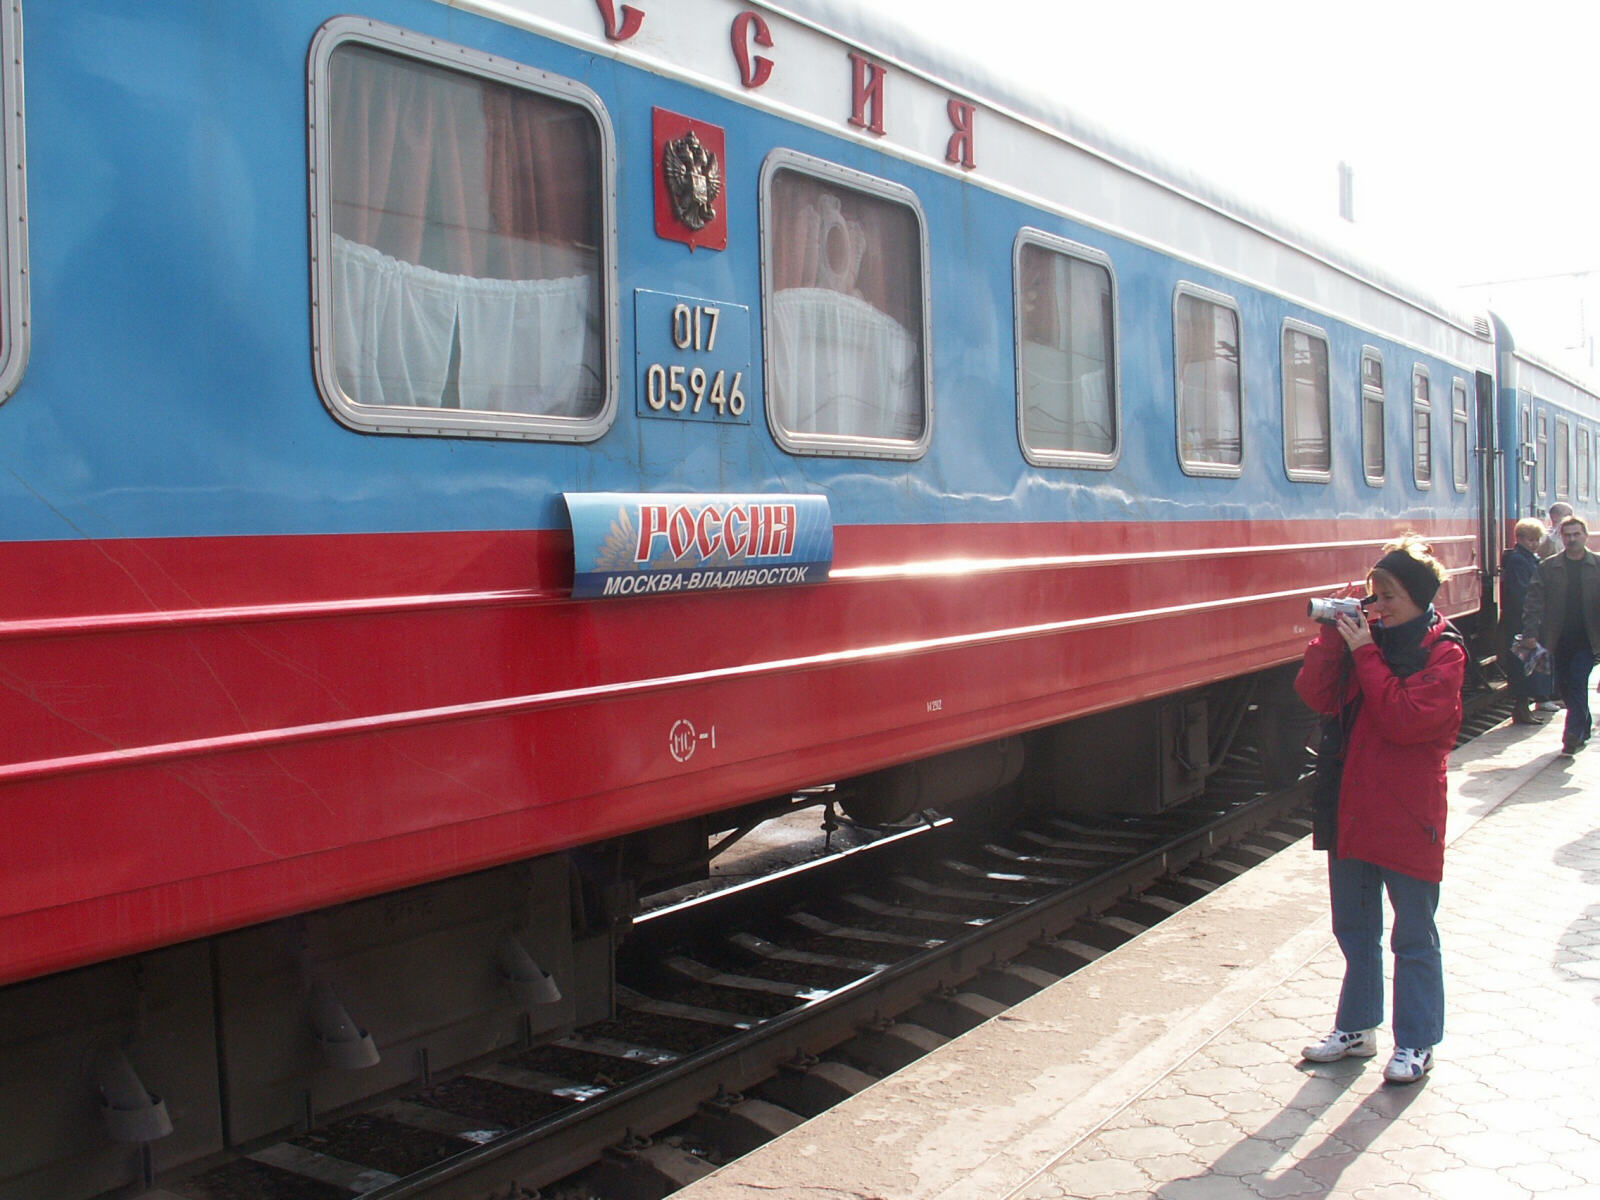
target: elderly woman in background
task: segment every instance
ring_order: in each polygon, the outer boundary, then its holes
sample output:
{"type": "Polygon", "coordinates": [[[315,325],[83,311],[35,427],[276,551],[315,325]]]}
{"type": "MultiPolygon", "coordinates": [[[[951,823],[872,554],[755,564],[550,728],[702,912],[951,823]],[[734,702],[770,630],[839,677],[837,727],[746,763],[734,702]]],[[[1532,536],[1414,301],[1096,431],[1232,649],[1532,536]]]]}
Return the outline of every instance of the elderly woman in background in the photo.
{"type": "Polygon", "coordinates": [[[1515,527],[1515,544],[1504,553],[1500,565],[1500,617],[1499,626],[1506,651],[1503,661],[1513,699],[1512,722],[1523,725],[1542,724],[1547,718],[1538,715],[1534,708],[1535,702],[1549,696],[1552,681],[1548,672],[1531,674],[1524,669],[1523,660],[1510,650],[1522,631],[1524,605],[1539,564],[1538,548],[1547,534],[1538,518],[1519,519],[1515,527]]]}
{"type": "Polygon", "coordinates": [[[1575,513],[1572,505],[1563,501],[1555,501],[1548,507],[1549,521],[1538,545],[1534,550],[1539,561],[1560,553],[1564,550],[1559,531],[1561,522],[1575,513]]]}

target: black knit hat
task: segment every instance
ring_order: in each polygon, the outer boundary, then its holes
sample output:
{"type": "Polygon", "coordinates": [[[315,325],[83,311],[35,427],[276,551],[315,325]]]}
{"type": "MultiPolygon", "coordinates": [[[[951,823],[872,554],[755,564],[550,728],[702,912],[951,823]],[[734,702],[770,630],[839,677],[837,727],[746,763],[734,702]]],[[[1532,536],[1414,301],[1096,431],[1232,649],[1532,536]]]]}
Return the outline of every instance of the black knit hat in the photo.
{"type": "Polygon", "coordinates": [[[1375,564],[1373,571],[1383,571],[1398,581],[1419,609],[1426,609],[1438,591],[1441,584],[1430,565],[1397,548],[1386,554],[1375,564]]]}

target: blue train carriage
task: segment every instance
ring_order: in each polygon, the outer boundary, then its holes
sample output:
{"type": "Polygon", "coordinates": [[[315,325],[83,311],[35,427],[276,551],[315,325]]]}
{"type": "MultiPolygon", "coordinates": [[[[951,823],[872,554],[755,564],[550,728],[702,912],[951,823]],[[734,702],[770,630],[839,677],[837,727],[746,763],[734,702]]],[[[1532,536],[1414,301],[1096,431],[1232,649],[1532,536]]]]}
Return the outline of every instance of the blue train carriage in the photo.
{"type": "MultiPolygon", "coordinates": [[[[878,54],[882,78],[851,56],[855,102],[868,80],[896,117],[878,147],[939,172],[915,185],[930,212],[950,175],[966,173],[960,220],[930,222],[966,234],[951,263],[994,264],[996,242],[1018,226],[1010,276],[977,266],[965,266],[959,312],[969,317],[980,298],[1001,312],[1010,294],[1021,467],[1010,497],[1020,520],[1066,521],[1092,544],[1137,550],[1172,535],[1174,547],[1239,550],[1241,539],[1293,547],[1299,558],[1269,568],[1301,585],[1363,575],[1371,548],[1399,529],[1414,528],[1431,537],[1451,570],[1441,603],[1468,626],[1498,551],[1489,518],[1501,501],[1482,462],[1494,443],[1495,366],[1489,318],[1422,289],[1105,135],[1045,98],[921,39],[913,24],[892,22],[856,5],[815,0],[801,7],[878,54]],[[1081,361],[1087,326],[1055,333],[1045,317],[1082,322],[1089,279],[1101,289],[1110,401],[1105,420],[1093,417],[1095,372],[1081,361]],[[1325,538],[1340,543],[1336,556],[1302,553],[1325,538]],[[1056,285],[1051,296],[1029,274],[1041,272],[1056,285]],[[983,97],[967,114],[964,96],[983,97]]],[[[949,318],[935,247],[933,352],[940,421],[966,420],[975,408],[950,412],[948,362],[992,361],[992,342],[949,318]]],[[[1303,630],[1275,643],[1284,626],[1263,625],[1252,636],[1287,656],[1303,630]]],[[[1005,472],[1017,467],[996,443],[980,456],[1005,472]]],[[[961,447],[976,445],[990,425],[960,434],[961,447]]],[[[1238,578],[1225,593],[1243,598],[1251,588],[1238,578]]],[[[1242,557],[1259,565],[1271,557],[1247,549],[1242,557]]],[[[991,371],[980,386],[1004,386],[991,371]]]]}
{"type": "Polygon", "coordinates": [[[1597,518],[1597,461],[1600,457],[1600,395],[1595,385],[1517,345],[1503,321],[1495,320],[1499,349],[1499,439],[1502,452],[1499,473],[1505,497],[1504,523],[1499,532],[1503,547],[1512,545],[1515,520],[1531,515],[1547,521],[1550,504],[1564,500],[1588,522],[1597,518]]]}
{"type": "Polygon", "coordinates": [[[9,3],[5,12],[6,263],[0,450],[0,668],[0,824],[10,856],[0,891],[0,1049],[11,1070],[0,1134],[0,1195],[93,1196],[406,1083],[419,1057],[437,1070],[607,1011],[612,944],[634,889],[704,868],[706,833],[810,784],[834,783],[864,817],[993,793],[1096,808],[1178,804],[1285,683],[1307,635],[1303,599],[1363,575],[1381,541],[1407,526],[1432,537],[1452,570],[1441,605],[1462,618],[1478,609],[1486,506],[1472,427],[1494,361],[1486,327],[1134,152],[1107,147],[1066,115],[859,11],[696,0],[377,0],[352,17],[310,0],[249,4],[9,3]],[[94,1092],[126,1062],[165,1104],[173,1130],[137,1150],[162,1121],[103,1120],[94,1092]],[[311,997],[339,996],[371,1034],[334,1069],[311,997]],[[785,522],[824,503],[832,557],[784,559],[785,522]],[[580,514],[601,502],[634,523],[579,562],[580,514]],[[523,960],[550,968],[562,1000],[518,1010],[523,960]]]}

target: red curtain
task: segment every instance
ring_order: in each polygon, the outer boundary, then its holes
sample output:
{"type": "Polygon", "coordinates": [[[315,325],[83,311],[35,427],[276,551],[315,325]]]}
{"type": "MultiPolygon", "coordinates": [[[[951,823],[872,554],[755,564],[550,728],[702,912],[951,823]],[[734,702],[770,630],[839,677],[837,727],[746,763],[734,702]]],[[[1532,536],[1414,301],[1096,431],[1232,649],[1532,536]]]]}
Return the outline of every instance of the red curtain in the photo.
{"type": "Polygon", "coordinates": [[[857,296],[895,319],[913,334],[921,329],[921,246],[915,214],[902,203],[862,193],[798,171],[782,170],[775,177],[772,192],[773,222],[773,276],[776,290],[797,287],[830,287],[857,296]]]}
{"type": "Polygon", "coordinates": [[[570,255],[552,260],[550,248],[595,250],[599,242],[599,137],[592,117],[582,108],[553,98],[361,46],[345,46],[334,53],[331,68],[333,230],[401,260],[455,274],[512,279],[542,278],[570,272],[570,255]]]}

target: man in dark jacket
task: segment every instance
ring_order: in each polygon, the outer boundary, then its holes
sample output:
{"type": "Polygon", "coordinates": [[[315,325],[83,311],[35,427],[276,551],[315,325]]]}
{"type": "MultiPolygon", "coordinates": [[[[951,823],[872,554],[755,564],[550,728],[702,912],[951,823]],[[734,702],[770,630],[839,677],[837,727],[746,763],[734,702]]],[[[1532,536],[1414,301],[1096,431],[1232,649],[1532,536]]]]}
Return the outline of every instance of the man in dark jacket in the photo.
{"type": "Polygon", "coordinates": [[[1600,559],[1586,549],[1587,525],[1580,517],[1568,516],[1559,526],[1564,552],[1541,562],[1528,591],[1524,606],[1523,644],[1541,643],[1552,652],[1554,678],[1567,707],[1562,753],[1569,756],[1586,744],[1592,731],[1587,687],[1600,645],[1600,559]]]}

